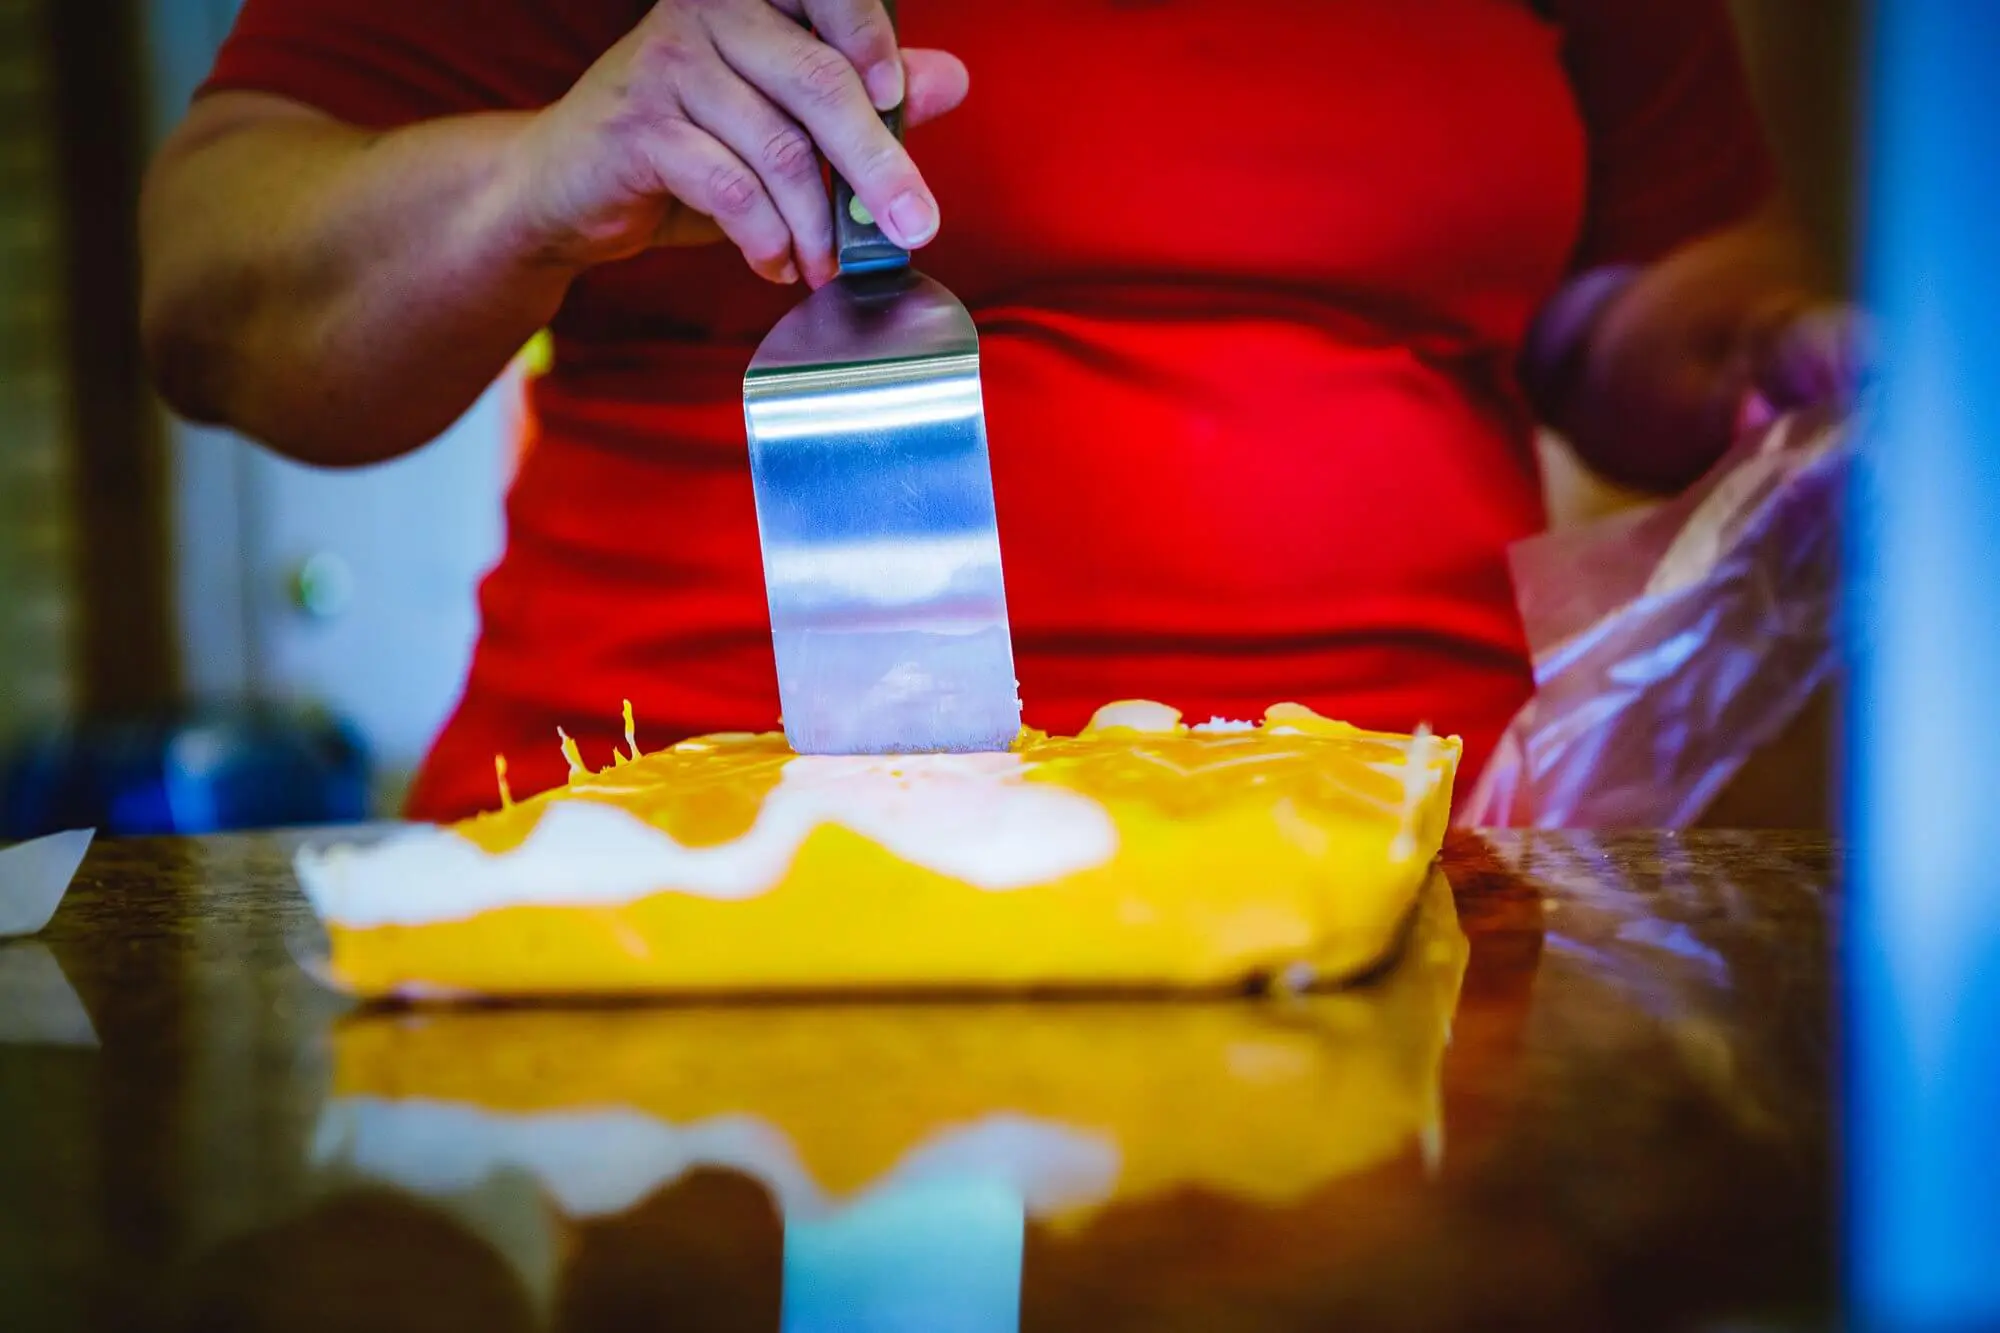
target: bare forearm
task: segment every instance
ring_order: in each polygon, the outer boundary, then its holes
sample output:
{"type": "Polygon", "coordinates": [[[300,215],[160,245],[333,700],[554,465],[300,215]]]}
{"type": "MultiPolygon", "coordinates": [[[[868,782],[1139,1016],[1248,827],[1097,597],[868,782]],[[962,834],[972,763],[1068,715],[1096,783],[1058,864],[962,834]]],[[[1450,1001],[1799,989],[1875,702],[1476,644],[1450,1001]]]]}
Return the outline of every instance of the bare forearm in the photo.
{"type": "Polygon", "coordinates": [[[358,464],[404,453],[435,436],[468,407],[558,306],[574,271],[537,254],[521,220],[510,216],[506,152],[528,117],[504,114],[449,118],[375,136],[314,115],[266,117],[234,125],[223,108],[211,128],[191,121],[191,134],[169,148],[149,182],[141,226],[146,268],[143,321],[156,376],[171,406],[193,418],[228,425],[295,457],[329,465],[358,464]]]}

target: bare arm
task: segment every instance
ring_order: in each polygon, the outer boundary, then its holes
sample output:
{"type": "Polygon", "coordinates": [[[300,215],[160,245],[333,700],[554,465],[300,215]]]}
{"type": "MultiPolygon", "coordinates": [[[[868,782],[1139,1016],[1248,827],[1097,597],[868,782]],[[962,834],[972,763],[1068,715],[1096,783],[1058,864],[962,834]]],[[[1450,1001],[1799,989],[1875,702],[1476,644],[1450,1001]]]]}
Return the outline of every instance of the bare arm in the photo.
{"type": "Polygon", "coordinates": [[[466,409],[558,307],[575,271],[541,254],[509,204],[504,162],[530,117],[520,113],[457,117],[378,136],[357,130],[279,98],[222,93],[198,105],[153,166],[141,211],[145,272],[142,324],[156,379],[170,404],[193,419],[230,425],[296,458],[333,465],[367,463],[408,451],[438,434],[466,409]]]}
{"type": "Polygon", "coordinates": [[[803,7],[841,46],[822,44],[768,0],[663,0],[559,102],[542,112],[458,115],[375,135],[278,97],[223,92],[199,102],[150,168],[142,209],[143,333],[156,378],[171,407],[194,419],[231,426],[301,460],[336,466],[378,461],[420,447],[462,413],[556,310],[578,273],[658,244],[734,243],[754,269],[775,282],[824,282],[832,276],[831,224],[815,146],[853,182],[860,198],[905,245],[923,245],[937,230],[937,207],[913,162],[882,126],[874,106],[906,91],[881,75],[884,62],[907,71],[907,117],[913,123],[949,110],[965,93],[964,67],[940,52],[897,51],[877,0],[812,0],[803,7]]]}

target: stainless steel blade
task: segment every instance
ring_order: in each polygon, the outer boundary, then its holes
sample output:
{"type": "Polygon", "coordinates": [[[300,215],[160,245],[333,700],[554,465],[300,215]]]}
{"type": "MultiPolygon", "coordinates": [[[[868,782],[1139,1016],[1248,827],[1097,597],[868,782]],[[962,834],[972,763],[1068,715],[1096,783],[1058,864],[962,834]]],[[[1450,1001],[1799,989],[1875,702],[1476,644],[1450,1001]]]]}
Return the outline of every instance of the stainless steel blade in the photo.
{"type": "Polygon", "coordinates": [[[938,283],[894,262],[868,271],[847,270],[783,318],[756,353],[745,379],[746,420],[785,731],[799,753],[895,753],[1005,749],[1016,737],[1022,720],[1009,629],[979,371],[977,332],[965,307],[938,283]]]}

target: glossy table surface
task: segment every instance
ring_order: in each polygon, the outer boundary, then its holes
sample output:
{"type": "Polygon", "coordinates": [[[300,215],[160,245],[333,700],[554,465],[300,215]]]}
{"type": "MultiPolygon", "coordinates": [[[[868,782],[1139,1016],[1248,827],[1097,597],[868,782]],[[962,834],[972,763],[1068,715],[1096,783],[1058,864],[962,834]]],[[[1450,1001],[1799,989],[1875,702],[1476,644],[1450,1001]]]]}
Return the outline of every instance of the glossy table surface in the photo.
{"type": "Polygon", "coordinates": [[[1816,835],[1456,834],[1400,959],[1341,995],[1182,1001],[629,1007],[361,1013],[311,980],[316,931],[290,876],[291,835],[97,843],[52,925],[37,939],[0,944],[0,1328],[285,1329],[1027,1329],[1808,1328],[1828,1324],[1833,1274],[1829,950],[1834,854],[1816,835]]]}

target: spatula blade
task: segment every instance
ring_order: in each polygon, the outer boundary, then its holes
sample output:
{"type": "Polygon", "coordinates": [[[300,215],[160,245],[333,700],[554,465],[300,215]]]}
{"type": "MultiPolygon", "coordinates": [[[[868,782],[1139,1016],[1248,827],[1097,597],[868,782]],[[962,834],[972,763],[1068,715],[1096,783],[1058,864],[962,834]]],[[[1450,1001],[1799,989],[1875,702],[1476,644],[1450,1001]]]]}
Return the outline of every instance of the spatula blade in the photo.
{"type": "Polygon", "coordinates": [[[1008,621],[980,381],[977,333],[963,306],[942,286],[906,267],[843,277],[813,294],[772,329],[744,380],[746,421],[785,732],[799,753],[861,754],[1001,750],[1016,740],[1021,716],[1008,621]]]}

